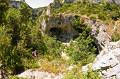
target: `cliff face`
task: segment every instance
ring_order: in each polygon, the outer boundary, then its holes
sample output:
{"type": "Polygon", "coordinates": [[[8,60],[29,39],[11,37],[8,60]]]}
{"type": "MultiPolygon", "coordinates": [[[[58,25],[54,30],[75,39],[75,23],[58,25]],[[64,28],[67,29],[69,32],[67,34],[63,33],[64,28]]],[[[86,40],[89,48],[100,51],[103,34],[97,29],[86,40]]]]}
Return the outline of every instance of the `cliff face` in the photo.
{"type": "MultiPolygon", "coordinates": [[[[69,42],[75,38],[77,38],[78,37],[80,33],[79,32],[73,25],[73,21],[78,17],[79,21],[76,22],[83,22],[81,23],[88,26],[91,28],[90,35],[90,36],[94,38],[95,44],[96,44],[99,51],[98,53],[99,53],[95,60],[92,64],[92,68],[94,71],[99,70],[103,78],[107,79],[111,79],[115,77],[116,79],[120,79],[120,45],[120,41],[116,42],[111,42],[111,37],[107,30],[108,30],[109,25],[105,24],[103,21],[93,18],[91,18],[85,15],[75,14],[76,13],[70,14],[72,13],[68,14],[52,14],[52,9],[54,9],[58,8],[58,9],[62,6],[61,2],[57,1],[55,3],[51,4],[47,7],[40,10],[37,15],[40,15],[39,22],[41,31],[43,35],[46,34],[50,36],[55,37],[60,41],[63,43],[70,44],[69,42]]],[[[43,72],[36,70],[29,70],[17,76],[21,77],[36,78],[36,79],[38,78],[61,79],[62,79],[63,75],[60,74],[56,75],[52,74],[54,73],[43,72]],[[39,75],[40,74],[42,75],[39,75]]],[[[80,0],[63,0],[62,4],[67,3],[71,3],[79,1],[80,0]]],[[[120,0],[108,0],[108,2],[113,3],[120,4],[119,1],[120,0]]],[[[99,3],[103,0],[89,0],[90,2],[95,3],[99,3]]],[[[87,71],[88,67],[88,64],[87,66],[83,66],[83,71],[87,71]]],[[[116,31],[117,27],[119,30],[119,25],[116,24],[114,28],[113,30],[116,31]]],[[[62,53],[65,54],[64,49],[62,49],[62,53]]],[[[81,27],[83,25],[78,25],[78,27],[81,27]]],[[[69,44],[68,47],[70,46],[69,44]]],[[[66,46],[67,48],[67,45],[66,46]]]]}
{"type": "Polygon", "coordinates": [[[43,33],[46,33],[52,36],[58,37],[57,38],[57,39],[63,42],[69,42],[74,36],[78,35],[78,32],[74,30],[76,29],[73,29],[72,24],[72,22],[74,18],[74,16],[70,15],[65,16],[61,15],[56,15],[58,16],[46,16],[45,18],[45,15],[42,19],[41,24],[41,29],[43,33]]]}
{"type": "MultiPolygon", "coordinates": [[[[100,72],[103,78],[108,79],[110,79],[116,77],[116,79],[120,79],[120,69],[119,71],[120,65],[120,58],[119,60],[120,54],[120,41],[116,42],[111,42],[111,34],[110,33],[115,32],[115,31],[119,29],[119,24],[118,26],[116,22],[115,25],[110,25],[113,27],[111,32],[109,33],[108,33],[110,26],[106,24],[102,21],[95,19],[91,19],[88,17],[83,16],[79,15],[76,16],[80,16],[81,17],[78,19],[82,19],[83,23],[84,24],[88,25],[92,29],[90,34],[91,34],[92,38],[93,37],[99,51],[99,53],[100,53],[92,64],[93,66],[92,65],[93,70],[101,70],[100,72]]],[[[46,14],[47,15],[43,15],[41,20],[41,24],[40,24],[42,32],[50,35],[54,35],[58,38],[57,39],[63,42],[68,42],[76,36],[80,35],[79,34],[79,32],[73,28],[72,23],[76,15],[75,14],[60,14],[52,16],[50,11],[51,7],[49,7],[46,14]]],[[[109,3],[114,3],[119,5],[120,3],[120,1],[118,0],[108,0],[109,3]]],[[[72,3],[77,0],[64,0],[63,3],[72,3]]],[[[98,3],[102,1],[103,0],[92,0],[94,3],[98,3]]],[[[87,67],[89,66],[83,66],[83,71],[87,71],[87,67]]]]}
{"type": "MultiPolygon", "coordinates": [[[[63,40],[65,38],[66,40],[68,39],[67,43],[68,42],[73,38],[73,37],[78,35],[77,31],[72,27],[72,23],[75,17],[75,15],[80,16],[80,17],[85,15],[74,14],[76,13],[73,12],[73,15],[70,11],[70,14],[64,13],[58,13],[54,15],[53,13],[53,9],[55,9],[55,11],[57,7],[57,10],[63,5],[65,4],[63,3],[71,3],[79,1],[84,1],[82,0],[63,0],[62,2],[58,0],[55,1],[55,2],[51,4],[44,10],[43,11],[41,17],[43,18],[40,18],[40,24],[43,35],[45,33],[52,35],[56,34],[55,36],[60,40],[64,42],[63,40]],[[55,30],[55,29],[61,33],[57,34],[56,33],[55,31],[53,34],[53,30],[55,30]],[[59,38],[64,38],[62,39],[59,38]],[[58,7],[57,5],[58,3],[58,7]],[[68,36],[70,37],[67,37],[68,36]]],[[[95,41],[98,46],[99,50],[100,50],[105,47],[103,46],[106,45],[110,40],[111,42],[111,37],[114,27],[117,27],[113,25],[112,26],[106,25],[103,21],[99,21],[95,20],[89,18],[90,16],[86,18],[85,17],[84,24],[88,24],[86,25],[91,26],[92,30],[91,34],[95,39],[95,41]],[[108,32],[109,28],[110,30],[112,27],[112,30],[109,34],[108,32]]],[[[105,0],[110,3],[115,3],[119,4],[119,0],[105,0]]],[[[88,1],[95,3],[98,3],[104,0],[85,0],[88,1]]],[[[101,13],[100,17],[104,18],[104,15],[103,17],[101,13]]],[[[70,10],[73,11],[74,11],[74,10],[70,10]]],[[[70,8],[72,8],[71,6],[70,8]]],[[[108,13],[107,15],[109,15],[108,13]]],[[[81,17],[80,19],[82,19],[81,17]]],[[[118,25],[117,26],[118,28],[118,25]]]]}
{"type": "MultiPolygon", "coordinates": [[[[43,18],[41,20],[41,28],[42,32],[48,34],[52,36],[56,36],[58,40],[62,41],[63,42],[70,42],[70,40],[77,36],[79,36],[79,32],[73,28],[72,23],[75,18],[76,15],[65,15],[59,14],[61,15],[53,16],[45,16],[47,17],[43,16],[43,18]]],[[[93,36],[95,40],[95,42],[97,46],[99,51],[101,51],[104,47],[107,44],[111,41],[111,37],[107,32],[107,27],[109,27],[105,24],[99,21],[95,20],[91,20],[90,18],[82,17],[78,19],[84,19],[83,22],[83,24],[85,24],[91,27],[92,31],[91,29],[91,36],[93,36]]]]}

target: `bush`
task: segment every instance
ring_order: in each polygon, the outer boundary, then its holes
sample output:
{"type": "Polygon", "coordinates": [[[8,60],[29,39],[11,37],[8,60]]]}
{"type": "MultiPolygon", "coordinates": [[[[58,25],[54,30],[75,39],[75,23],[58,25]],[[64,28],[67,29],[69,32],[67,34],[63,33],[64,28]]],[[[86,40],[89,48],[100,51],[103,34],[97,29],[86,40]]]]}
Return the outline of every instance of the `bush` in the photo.
{"type": "Polygon", "coordinates": [[[48,36],[49,35],[45,35],[43,38],[43,40],[45,44],[46,48],[46,52],[44,54],[45,58],[46,57],[50,60],[52,60],[56,58],[60,58],[61,48],[61,42],[57,40],[56,39],[56,38],[48,36]]]}
{"type": "Polygon", "coordinates": [[[64,74],[66,75],[62,78],[65,79],[101,79],[101,78],[98,73],[97,71],[92,71],[90,68],[88,72],[84,73],[83,74],[80,68],[81,67],[77,67],[75,68],[73,68],[73,70],[66,73],[68,74],[64,74]]]}
{"type": "Polygon", "coordinates": [[[118,33],[114,33],[112,36],[112,41],[114,41],[115,42],[120,40],[120,34],[118,33]]]}
{"type": "Polygon", "coordinates": [[[120,17],[120,12],[119,14],[120,8],[118,5],[106,3],[96,4],[91,4],[88,2],[89,3],[84,3],[80,2],[78,3],[64,4],[63,5],[63,6],[59,8],[54,10],[53,13],[54,14],[64,13],[65,14],[73,13],[81,15],[85,15],[89,16],[94,14],[98,16],[100,20],[106,21],[107,20],[115,20],[115,21],[119,19],[120,17]]]}
{"type": "Polygon", "coordinates": [[[95,46],[96,46],[93,39],[90,35],[90,28],[88,26],[84,25],[83,25],[79,28],[81,33],[79,34],[79,38],[78,36],[74,41],[71,42],[69,47],[67,49],[66,47],[66,52],[67,52],[71,59],[72,60],[74,60],[73,64],[74,63],[76,63],[80,61],[83,65],[86,64],[87,64],[93,61],[96,55],[97,49],[95,46]]]}
{"type": "Polygon", "coordinates": [[[9,79],[28,79],[26,78],[20,78],[16,76],[12,75],[14,76],[10,76],[9,79]]]}

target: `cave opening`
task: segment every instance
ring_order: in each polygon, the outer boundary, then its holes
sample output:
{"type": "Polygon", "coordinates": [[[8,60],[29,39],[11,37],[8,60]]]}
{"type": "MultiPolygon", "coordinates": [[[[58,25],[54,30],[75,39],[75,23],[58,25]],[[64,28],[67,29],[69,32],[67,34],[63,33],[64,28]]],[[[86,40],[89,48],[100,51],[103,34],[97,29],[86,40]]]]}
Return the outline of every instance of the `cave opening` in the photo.
{"type": "Polygon", "coordinates": [[[73,39],[73,35],[72,32],[67,31],[62,29],[63,28],[51,28],[49,31],[49,35],[56,38],[58,40],[62,42],[66,43],[70,42],[71,39],[73,39]]]}

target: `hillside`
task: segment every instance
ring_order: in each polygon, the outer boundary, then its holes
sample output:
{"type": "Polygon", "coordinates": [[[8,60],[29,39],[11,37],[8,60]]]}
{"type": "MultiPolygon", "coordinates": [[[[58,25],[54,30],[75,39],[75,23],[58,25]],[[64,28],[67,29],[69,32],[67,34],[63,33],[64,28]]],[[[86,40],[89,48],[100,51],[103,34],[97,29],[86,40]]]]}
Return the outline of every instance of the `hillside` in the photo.
{"type": "Polygon", "coordinates": [[[29,5],[24,2],[26,1],[16,1],[12,2],[8,0],[1,0],[0,3],[0,61],[0,78],[3,79],[42,79],[112,79],[112,78],[116,79],[120,79],[120,73],[119,66],[120,62],[119,58],[120,52],[120,1],[118,0],[54,0],[54,2],[50,4],[46,7],[41,7],[36,9],[32,9],[29,5]]]}

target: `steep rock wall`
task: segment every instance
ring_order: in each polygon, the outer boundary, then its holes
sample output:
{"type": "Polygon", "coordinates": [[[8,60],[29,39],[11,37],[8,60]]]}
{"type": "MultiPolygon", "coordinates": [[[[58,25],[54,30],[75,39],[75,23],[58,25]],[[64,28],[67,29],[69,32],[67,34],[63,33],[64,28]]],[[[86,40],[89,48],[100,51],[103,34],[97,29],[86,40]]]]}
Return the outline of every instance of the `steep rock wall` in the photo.
{"type": "MultiPolygon", "coordinates": [[[[72,23],[76,15],[63,15],[59,14],[61,15],[51,16],[46,16],[46,17],[44,16],[41,21],[41,28],[43,33],[49,34],[53,33],[52,35],[58,34],[55,36],[59,37],[57,38],[63,42],[68,42],[75,36],[79,35],[78,31],[73,28],[72,23]],[[56,33],[59,32],[61,33],[56,33]]],[[[84,22],[83,23],[91,27],[92,31],[91,29],[91,36],[93,36],[98,47],[98,50],[101,51],[104,47],[105,45],[111,41],[111,37],[107,32],[107,27],[109,27],[102,22],[94,20],[92,20],[88,18],[81,17],[80,19],[84,18],[84,22]]]]}
{"type": "Polygon", "coordinates": [[[72,39],[74,36],[78,35],[78,32],[74,30],[71,24],[74,18],[75,17],[71,15],[69,16],[58,15],[56,16],[45,16],[42,18],[41,25],[42,32],[47,34],[56,36],[58,39],[59,40],[63,42],[69,42],[71,38],[72,39]]]}
{"type": "Polygon", "coordinates": [[[101,51],[105,46],[107,44],[111,41],[111,37],[107,32],[108,27],[107,29],[108,26],[107,25],[101,22],[95,20],[85,19],[84,21],[86,22],[83,22],[89,26],[91,26],[92,29],[91,34],[94,38],[97,45],[99,51],[101,51]]]}

